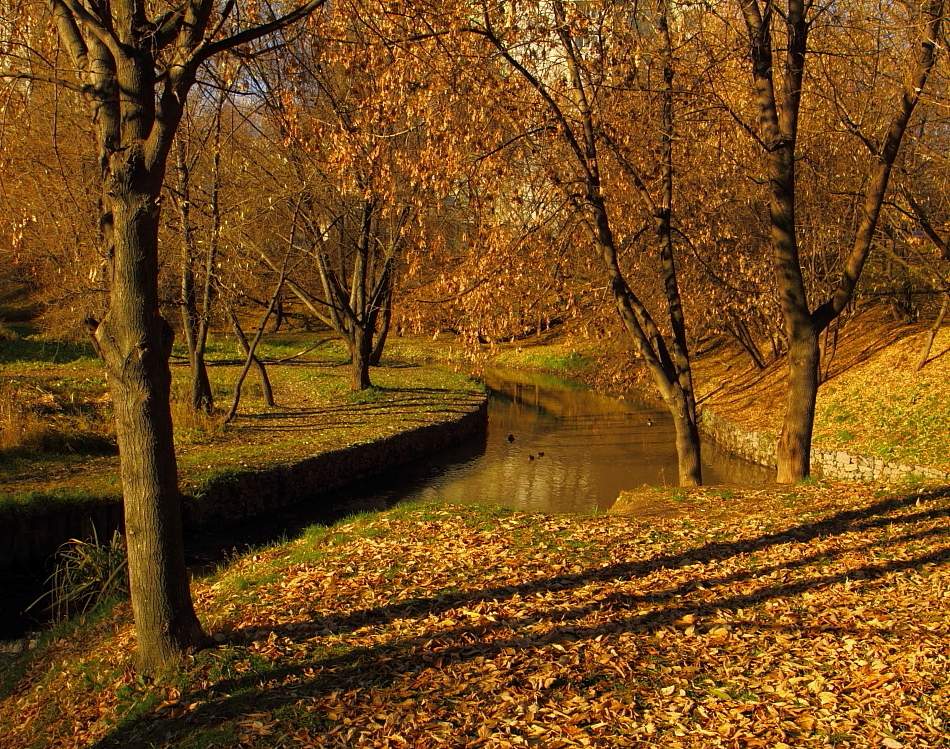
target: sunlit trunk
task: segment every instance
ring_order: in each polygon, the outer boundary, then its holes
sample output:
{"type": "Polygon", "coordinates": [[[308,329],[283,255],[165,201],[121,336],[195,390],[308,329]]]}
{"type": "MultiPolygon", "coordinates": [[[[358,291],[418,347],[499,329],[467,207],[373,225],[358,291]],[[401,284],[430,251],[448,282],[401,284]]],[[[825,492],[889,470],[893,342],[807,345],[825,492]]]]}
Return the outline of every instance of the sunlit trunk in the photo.
{"type": "Polygon", "coordinates": [[[134,151],[114,157],[109,180],[112,214],[114,265],[108,313],[93,331],[96,345],[105,362],[113,401],[120,458],[131,596],[138,644],[137,658],[141,669],[149,673],[201,643],[205,639],[191,603],[182,542],[181,506],[170,409],[170,357],[173,335],[170,327],[160,314],[158,300],[158,228],[159,210],[154,187],[142,168],[140,155],[134,151]]]}
{"type": "Polygon", "coordinates": [[[370,361],[372,353],[372,333],[361,326],[355,326],[352,339],[349,343],[351,358],[351,387],[355,392],[372,387],[370,376],[370,361]]]}
{"type": "Polygon", "coordinates": [[[820,359],[818,335],[810,323],[793,332],[789,342],[787,402],[785,415],[776,454],[778,468],[777,479],[778,483],[794,483],[810,476],[810,452],[819,379],[819,363],[820,359]]]}

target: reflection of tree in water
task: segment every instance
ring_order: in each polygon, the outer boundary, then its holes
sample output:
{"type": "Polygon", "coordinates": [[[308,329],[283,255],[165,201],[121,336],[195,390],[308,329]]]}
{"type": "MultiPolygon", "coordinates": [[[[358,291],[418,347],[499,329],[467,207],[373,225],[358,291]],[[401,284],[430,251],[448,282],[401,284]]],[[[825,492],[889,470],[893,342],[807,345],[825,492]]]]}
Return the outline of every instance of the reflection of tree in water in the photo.
{"type": "MultiPolygon", "coordinates": [[[[647,405],[605,397],[591,391],[530,374],[491,372],[485,379],[491,393],[489,435],[485,454],[466,464],[457,466],[437,476],[414,496],[445,501],[501,504],[523,510],[557,512],[588,512],[609,507],[621,490],[648,484],[675,484],[677,473],[673,423],[666,412],[647,405]]],[[[704,464],[712,483],[761,484],[769,479],[768,470],[727,455],[708,445],[704,464]]]]}

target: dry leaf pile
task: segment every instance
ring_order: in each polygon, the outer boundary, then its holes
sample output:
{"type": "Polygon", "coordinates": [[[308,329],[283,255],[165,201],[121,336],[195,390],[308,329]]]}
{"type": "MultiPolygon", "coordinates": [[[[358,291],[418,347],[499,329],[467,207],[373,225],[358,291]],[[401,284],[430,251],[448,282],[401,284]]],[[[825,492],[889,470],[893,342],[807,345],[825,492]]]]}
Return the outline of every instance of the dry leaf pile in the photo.
{"type": "Polygon", "coordinates": [[[238,560],[225,571],[194,586],[201,616],[223,642],[193,658],[184,673],[156,686],[137,683],[127,663],[132,634],[123,613],[53,644],[35,660],[0,710],[3,746],[97,746],[542,747],[947,747],[950,709],[950,491],[890,492],[867,487],[819,485],[786,489],[691,492],[671,510],[647,516],[553,517],[456,507],[422,506],[366,516],[238,560]]]}

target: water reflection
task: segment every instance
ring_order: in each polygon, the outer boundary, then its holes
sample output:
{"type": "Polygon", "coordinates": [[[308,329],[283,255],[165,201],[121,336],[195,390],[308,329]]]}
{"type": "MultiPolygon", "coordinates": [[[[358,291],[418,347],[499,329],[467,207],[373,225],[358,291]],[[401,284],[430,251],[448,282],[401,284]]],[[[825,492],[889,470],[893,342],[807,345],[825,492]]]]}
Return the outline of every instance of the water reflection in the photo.
{"type": "MultiPolygon", "coordinates": [[[[484,454],[468,462],[453,464],[421,488],[403,495],[408,499],[499,504],[527,511],[584,513],[609,508],[621,490],[644,484],[677,484],[677,470],[673,423],[667,412],[644,403],[606,397],[555,379],[510,372],[489,372],[484,379],[490,392],[489,429],[484,454]]],[[[737,459],[708,444],[703,447],[703,472],[707,484],[752,485],[766,483],[772,477],[768,469],[737,459]]]]}

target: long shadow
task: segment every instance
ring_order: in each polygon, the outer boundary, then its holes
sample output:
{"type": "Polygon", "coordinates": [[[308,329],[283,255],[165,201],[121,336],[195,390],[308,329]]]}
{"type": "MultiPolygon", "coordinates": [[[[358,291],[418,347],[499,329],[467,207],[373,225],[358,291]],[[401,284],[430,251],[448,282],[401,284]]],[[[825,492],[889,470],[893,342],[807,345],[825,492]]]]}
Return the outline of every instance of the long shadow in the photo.
{"type": "MultiPolygon", "coordinates": [[[[342,655],[332,655],[221,680],[183,696],[190,704],[198,704],[185,721],[167,716],[146,715],[121,725],[96,745],[103,748],[176,743],[196,730],[210,730],[246,713],[273,710],[337,690],[385,688],[398,679],[431,668],[467,662],[477,657],[491,657],[511,648],[517,651],[534,651],[554,644],[627,632],[649,633],[690,613],[700,618],[745,608],[773,599],[792,597],[849,580],[860,580],[865,584],[881,583],[890,574],[950,562],[950,546],[910,558],[867,565],[787,583],[763,584],[751,591],[698,600],[683,598],[701,586],[707,595],[723,586],[783,570],[798,569],[848,554],[948,535],[950,528],[938,526],[751,570],[686,583],[642,595],[612,596],[575,608],[558,607],[526,616],[501,616],[488,623],[414,635],[376,645],[354,648],[342,655]],[[587,626],[577,623],[591,612],[605,608],[615,612],[609,622],[587,626]],[[555,623],[552,629],[535,633],[528,628],[539,623],[555,623]],[[641,609],[646,603],[662,607],[648,612],[626,613],[635,606],[641,609]]],[[[795,525],[783,531],[736,542],[713,542],[682,552],[632,562],[592,568],[576,574],[555,576],[515,585],[408,601],[336,618],[323,618],[305,625],[289,624],[265,629],[270,634],[295,640],[310,639],[314,627],[342,628],[402,616],[421,617],[463,604],[537,592],[561,591],[600,581],[633,579],[662,569],[700,562],[712,562],[781,545],[854,532],[936,520],[950,515],[950,507],[938,507],[890,517],[883,514],[949,497],[950,487],[933,492],[884,500],[862,509],[841,512],[823,520],[795,525]]]]}
{"type": "MultiPolygon", "coordinates": [[[[508,630],[523,631],[541,617],[505,618],[490,624],[407,637],[385,644],[356,648],[342,655],[323,658],[216,682],[212,687],[187,694],[184,698],[198,705],[185,720],[149,715],[123,724],[95,745],[102,748],[170,742],[174,745],[196,729],[211,729],[249,712],[271,711],[337,690],[385,688],[400,678],[434,667],[443,668],[479,658],[490,658],[509,649],[521,652],[534,651],[556,644],[629,632],[647,633],[672,624],[688,613],[700,618],[743,609],[774,599],[792,597],[852,579],[879,580],[891,574],[950,561],[950,548],[944,548],[906,560],[897,560],[790,583],[763,586],[752,592],[723,597],[710,602],[688,602],[656,611],[615,618],[608,623],[593,626],[561,625],[539,634],[512,634],[488,640],[485,635],[508,630]],[[306,681],[288,687],[290,681],[306,676],[306,681]],[[265,681],[281,686],[264,686],[265,681]]],[[[570,612],[558,612],[561,621],[575,619],[570,612]]]]}
{"type": "MultiPolygon", "coordinates": [[[[521,583],[478,590],[444,593],[437,597],[409,599],[388,605],[355,611],[344,615],[324,617],[310,621],[310,630],[329,630],[336,633],[398,618],[439,614],[459,606],[471,607],[479,603],[504,600],[541,591],[574,589],[591,583],[635,579],[663,569],[671,569],[690,564],[721,561],[742,554],[749,554],[787,543],[802,543],[823,537],[925,521],[950,516],[950,506],[928,509],[909,515],[887,517],[882,514],[924,502],[950,497],[950,487],[924,494],[888,499],[859,510],[844,511],[817,522],[796,525],[782,531],[747,540],[711,542],[681,553],[664,555],[521,583]]],[[[233,637],[239,641],[262,631],[258,628],[234,631],[233,637]]],[[[300,625],[294,624],[286,628],[279,627],[264,630],[268,635],[272,631],[287,637],[300,625]]]]}

